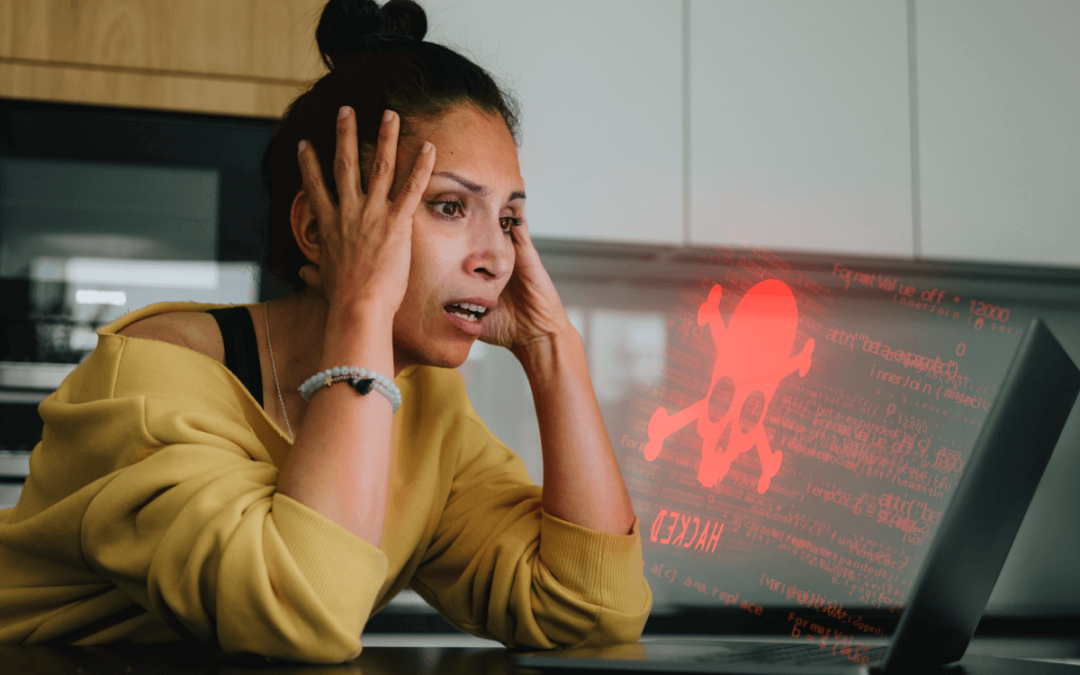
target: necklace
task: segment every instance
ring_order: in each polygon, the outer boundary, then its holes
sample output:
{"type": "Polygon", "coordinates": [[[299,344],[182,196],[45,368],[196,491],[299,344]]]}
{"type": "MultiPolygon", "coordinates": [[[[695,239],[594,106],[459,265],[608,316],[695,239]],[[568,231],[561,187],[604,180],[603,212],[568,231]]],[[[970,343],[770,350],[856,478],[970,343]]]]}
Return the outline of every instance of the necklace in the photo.
{"type": "Polygon", "coordinates": [[[289,422],[279,384],[270,336],[268,317],[268,300],[264,304],[264,315],[267,340],[271,363],[274,376],[275,387],[278,395],[282,413],[291,439],[295,438],[289,422]]]}

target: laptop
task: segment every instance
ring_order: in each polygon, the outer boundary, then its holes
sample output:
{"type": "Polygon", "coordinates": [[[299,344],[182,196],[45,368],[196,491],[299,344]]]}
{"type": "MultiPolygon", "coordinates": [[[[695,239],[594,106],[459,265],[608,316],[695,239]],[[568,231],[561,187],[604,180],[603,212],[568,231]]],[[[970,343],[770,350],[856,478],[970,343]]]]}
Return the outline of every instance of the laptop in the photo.
{"type": "Polygon", "coordinates": [[[1080,390],[1080,372],[1044,323],[1037,317],[1030,322],[1006,374],[998,396],[975,443],[969,462],[944,513],[897,629],[886,644],[862,652],[854,659],[849,651],[814,643],[740,639],[658,639],[608,647],[521,653],[514,656],[516,665],[550,672],[562,669],[741,674],[800,673],[881,673],[914,672],[961,660],[984,610],[1035,491],[1080,390]]]}

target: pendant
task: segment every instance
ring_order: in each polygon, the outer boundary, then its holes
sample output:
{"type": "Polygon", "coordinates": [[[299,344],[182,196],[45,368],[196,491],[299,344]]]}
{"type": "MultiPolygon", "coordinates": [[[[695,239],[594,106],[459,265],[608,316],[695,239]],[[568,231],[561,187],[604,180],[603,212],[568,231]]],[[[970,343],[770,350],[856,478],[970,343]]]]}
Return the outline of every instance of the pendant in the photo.
{"type": "Polygon", "coordinates": [[[374,380],[370,378],[363,379],[354,379],[349,382],[362,396],[368,394],[373,388],[374,384],[374,380]]]}

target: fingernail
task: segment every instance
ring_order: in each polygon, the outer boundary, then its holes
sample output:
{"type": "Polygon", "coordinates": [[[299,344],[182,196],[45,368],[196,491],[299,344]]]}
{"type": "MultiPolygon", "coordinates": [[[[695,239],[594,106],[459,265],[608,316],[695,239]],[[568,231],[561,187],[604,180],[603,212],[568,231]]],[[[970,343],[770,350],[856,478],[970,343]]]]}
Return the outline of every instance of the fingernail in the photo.
{"type": "Polygon", "coordinates": [[[299,142],[298,149],[300,152],[304,151],[308,146],[308,144],[306,140],[302,140],[299,142]]]}
{"type": "Polygon", "coordinates": [[[386,110],[384,113],[383,118],[382,118],[384,122],[387,122],[393,119],[393,112],[390,110],[386,110]]]}
{"type": "Polygon", "coordinates": [[[433,145],[429,142],[425,141],[424,145],[422,146],[421,153],[428,153],[433,145]]]}
{"type": "Polygon", "coordinates": [[[339,111],[339,118],[344,118],[348,116],[349,112],[349,107],[347,106],[342,106],[339,111]]]}

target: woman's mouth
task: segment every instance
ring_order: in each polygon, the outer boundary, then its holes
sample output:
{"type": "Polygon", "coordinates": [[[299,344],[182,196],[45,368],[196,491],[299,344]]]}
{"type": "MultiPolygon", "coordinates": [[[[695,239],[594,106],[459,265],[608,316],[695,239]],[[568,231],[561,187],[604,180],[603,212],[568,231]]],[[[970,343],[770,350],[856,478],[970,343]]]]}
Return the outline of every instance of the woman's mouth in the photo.
{"type": "Polygon", "coordinates": [[[470,303],[461,302],[448,305],[445,307],[446,311],[452,315],[458,316],[469,321],[478,322],[488,311],[487,307],[470,303]]]}
{"type": "Polygon", "coordinates": [[[485,306],[466,302],[457,302],[444,306],[444,310],[451,322],[464,332],[474,336],[479,336],[482,331],[481,320],[488,313],[489,308],[485,306]]]}

